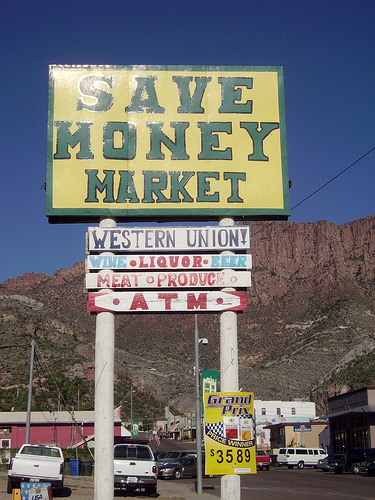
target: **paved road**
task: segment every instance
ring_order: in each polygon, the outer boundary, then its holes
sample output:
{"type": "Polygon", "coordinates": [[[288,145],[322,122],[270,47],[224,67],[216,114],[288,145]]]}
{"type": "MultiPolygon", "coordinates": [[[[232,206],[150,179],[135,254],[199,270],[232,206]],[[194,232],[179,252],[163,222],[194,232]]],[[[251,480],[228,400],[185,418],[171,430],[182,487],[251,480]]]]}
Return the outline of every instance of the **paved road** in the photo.
{"type": "MultiPolygon", "coordinates": [[[[291,470],[283,467],[277,468],[272,467],[269,471],[261,471],[254,475],[242,475],[241,480],[241,499],[272,500],[278,499],[299,500],[352,499],[375,500],[375,478],[364,474],[356,476],[351,474],[336,475],[330,472],[326,473],[312,468],[306,468],[302,470],[295,469],[291,470]]],[[[203,478],[204,491],[213,494],[215,498],[220,498],[220,478],[203,478]],[[205,487],[215,488],[207,491],[205,487]]]]}
{"type": "MultiPolygon", "coordinates": [[[[375,478],[363,474],[356,476],[349,474],[336,475],[330,472],[326,473],[315,469],[291,470],[284,468],[271,468],[270,471],[262,471],[255,475],[242,475],[241,480],[241,500],[253,499],[258,500],[273,500],[281,498],[289,500],[333,500],[337,499],[366,500],[375,500],[375,478]]],[[[203,496],[198,496],[195,492],[195,479],[158,481],[158,494],[154,497],[160,500],[172,499],[177,500],[214,500],[220,497],[220,478],[203,478],[203,496]]],[[[66,486],[61,496],[53,498],[68,498],[72,500],[93,500],[93,477],[68,477],[65,482],[66,486]]],[[[6,493],[6,484],[5,475],[0,476],[0,500],[11,500],[11,496],[6,493]]],[[[116,491],[115,498],[146,498],[143,493],[137,492],[128,496],[123,492],[116,491]]]]}

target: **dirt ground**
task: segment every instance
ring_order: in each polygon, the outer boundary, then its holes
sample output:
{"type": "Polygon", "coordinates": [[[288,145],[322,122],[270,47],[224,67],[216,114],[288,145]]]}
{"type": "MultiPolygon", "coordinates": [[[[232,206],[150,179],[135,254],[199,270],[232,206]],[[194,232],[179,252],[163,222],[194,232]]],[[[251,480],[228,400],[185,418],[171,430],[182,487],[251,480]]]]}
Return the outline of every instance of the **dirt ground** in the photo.
{"type": "MultiPolygon", "coordinates": [[[[53,491],[53,498],[67,498],[71,500],[93,500],[94,496],[94,476],[87,477],[83,476],[74,477],[66,476],[64,483],[64,489],[53,491]]],[[[187,484],[179,483],[176,481],[158,481],[158,493],[153,497],[162,500],[172,499],[175,500],[191,500],[199,498],[199,500],[213,500],[213,496],[204,494],[198,497],[194,490],[193,486],[190,482],[187,484]]],[[[7,493],[7,480],[6,473],[1,473],[0,478],[0,500],[11,500],[12,496],[7,493]]],[[[120,492],[119,490],[115,490],[114,494],[114,498],[151,498],[143,493],[137,491],[133,494],[128,495],[124,492],[120,492]]]]}

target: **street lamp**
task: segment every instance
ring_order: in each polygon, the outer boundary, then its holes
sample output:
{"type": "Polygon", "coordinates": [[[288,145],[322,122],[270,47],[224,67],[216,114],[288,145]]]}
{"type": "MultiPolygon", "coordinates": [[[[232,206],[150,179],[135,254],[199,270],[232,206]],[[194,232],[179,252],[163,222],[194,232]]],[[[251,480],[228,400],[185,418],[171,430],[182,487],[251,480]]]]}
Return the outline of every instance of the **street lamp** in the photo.
{"type": "Polygon", "coordinates": [[[207,345],[209,341],[205,338],[199,339],[198,334],[198,318],[196,313],[195,315],[195,372],[196,394],[196,441],[197,463],[197,494],[202,495],[203,488],[202,485],[202,444],[201,421],[201,409],[200,388],[199,365],[199,343],[202,343],[202,345],[207,345]]]}
{"type": "Polygon", "coordinates": [[[354,331],[352,327],[345,325],[342,325],[338,326],[339,329],[344,330],[350,329],[362,342],[371,352],[372,348],[372,347],[367,344],[360,335],[356,334],[358,333],[354,331]]]}
{"type": "Polygon", "coordinates": [[[133,436],[133,395],[132,397],[133,392],[135,393],[136,391],[133,391],[133,388],[136,387],[132,385],[131,388],[131,392],[130,390],[131,396],[131,409],[130,407],[131,412],[130,416],[131,422],[131,432],[133,436]]]}

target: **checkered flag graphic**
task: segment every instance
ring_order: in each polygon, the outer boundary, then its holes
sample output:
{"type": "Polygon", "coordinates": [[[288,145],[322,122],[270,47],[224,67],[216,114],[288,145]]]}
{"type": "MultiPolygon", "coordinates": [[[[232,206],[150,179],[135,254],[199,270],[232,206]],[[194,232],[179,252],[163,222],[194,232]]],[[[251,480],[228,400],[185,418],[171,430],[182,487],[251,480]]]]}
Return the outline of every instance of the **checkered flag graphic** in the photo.
{"type": "Polygon", "coordinates": [[[206,431],[205,430],[206,434],[210,431],[214,433],[215,435],[220,436],[224,436],[224,426],[222,420],[221,422],[215,423],[207,423],[205,427],[206,431]]]}

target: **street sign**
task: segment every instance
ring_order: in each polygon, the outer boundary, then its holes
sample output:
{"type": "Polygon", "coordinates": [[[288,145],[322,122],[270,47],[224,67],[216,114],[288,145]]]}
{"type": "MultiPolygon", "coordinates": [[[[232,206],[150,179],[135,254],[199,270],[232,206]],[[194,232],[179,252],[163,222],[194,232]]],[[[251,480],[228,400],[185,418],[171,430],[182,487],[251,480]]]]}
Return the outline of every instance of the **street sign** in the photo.
{"type": "Polygon", "coordinates": [[[89,292],[88,297],[88,308],[90,312],[112,311],[117,312],[187,312],[220,311],[232,310],[235,311],[246,311],[247,301],[245,292],[223,291],[211,292],[213,291],[169,291],[163,292],[159,291],[149,292],[114,292],[109,291],[89,292]]]}
{"type": "Polygon", "coordinates": [[[132,424],[132,436],[134,437],[138,437],[139,435],[139,423],[138,421],[134,421],[132,424]]]}
{"type": "Polygon", "coordinates": [[[294,424],[294,432],[310,432],[312,431],[311,424],[294,424]]]}
{"type": "Polygon", "coordinates": [[[219,269],[230,268],[243,270],[252,268],[252,258],[251,254],[233,254],[229,255],[225,254],[210,255],[201,253],[203,254],[185,254],[131,255],[88,255],[86,261],[86,270],[123,269],[136,269],[142,270],[157,269],[161,270],[182,269],[210,269],[215,268],[219,269]]]}
{"type": "Polygon", "coordinates": [[[106,228],[92,227],[88,228],[88,252],[103,252],[107,251],[118,253],[146,251],[144,252],[203,251],[213,250],[219,252],[223,251],[246,250],[250,249],[250,226],[238,226],[178,227],[124,227],[106,228]]]}
{"type": "Polygon", "coordinates": [[[253,410],[253,393],[240,392],[205,393],[205,440],[206,474],[211,475],[246,474],[256,473],[255,445],[255,430],[253,410]]]}
{"type": "Polygon", "coordinates": [[[204,404],[205,406],[204,394],[208,393],[217,392],[218,388],[219,375],[219,371],[215,370],[202,370],[201,379],[201,389],[203,397],[202,398],[202,413],[204,416],[204,404]]]}
{"type": "Polygon", "coordinates": [[[109,270],[93,273],[86,274],[86,289],[99,289],[103,288],[126,289],[139,288],[137,289],[152,288],[202,288],[247,287],[251,286],[251,271],[235,271],[231,269],[218,271],[204,271],[195,272],[191,271],[159,272],[151,272],[147,271],[122,273],[109,270]]]}

